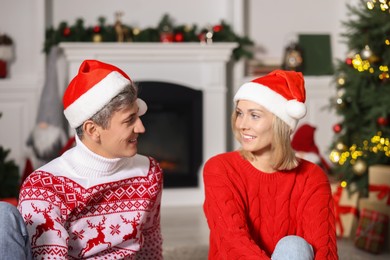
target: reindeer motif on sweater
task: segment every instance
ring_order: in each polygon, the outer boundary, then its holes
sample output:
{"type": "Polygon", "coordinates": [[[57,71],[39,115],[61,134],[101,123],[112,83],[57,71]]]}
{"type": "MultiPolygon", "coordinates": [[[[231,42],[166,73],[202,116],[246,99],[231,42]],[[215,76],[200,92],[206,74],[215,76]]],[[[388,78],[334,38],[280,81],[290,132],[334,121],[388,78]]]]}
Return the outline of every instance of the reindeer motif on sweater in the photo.
{"type": "MultiPolygon", "coordinates": [[[[33,258],[45,259],[49,257],[59,259],[78,259],[82,258],[105,259],[133,259],[137,258],[162,259],[162,241],[159,214],[162,186],[162,172],[156,161],[152,158],[137,155],[129,165],[133,168],[137,165],[145,172],[143,176],[138,176],[141,171],[135,169],[135,177],[110,177],[108,182],[102,182],[105,178],[94,178],[97,184],[88,186],[71,174],[64,172],[65,167],[60,167],[57,172],[51,168],[46,168],[33,172],[26,180],[21,188],[18,207],[25,221],[32,243],[33,258]]],[[[123,171],[124,176],[130,175],[131,171],[127,172],[123,171]]],[[[121,162],[121,167],[127,166],[121,162]]],[[[79,154],[73,158],[80,158],[79,154]]]]}

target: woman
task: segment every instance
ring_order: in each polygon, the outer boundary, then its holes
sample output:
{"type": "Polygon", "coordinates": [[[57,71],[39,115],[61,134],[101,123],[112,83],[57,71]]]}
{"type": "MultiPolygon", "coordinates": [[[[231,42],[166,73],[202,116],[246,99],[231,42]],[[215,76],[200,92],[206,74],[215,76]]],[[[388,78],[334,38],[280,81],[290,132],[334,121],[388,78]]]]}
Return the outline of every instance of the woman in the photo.
{"type": "Polygon", "coordinates": [[[204,210],[210,230],[210,244],[209,259],[338,259],[332,196],[327,176],[318,165],[297,158],[291,146],[290,137],[300,119],[306,115],[304,81],[301,73],[290,71],[276,70],[265,76],[256,79],[241,86],[234,97],[235,107],[232,117],[232,128],[236,138],[241,144],[241,150],[217,155],[206,162],[204,169],[205,197],[204,210]]]}

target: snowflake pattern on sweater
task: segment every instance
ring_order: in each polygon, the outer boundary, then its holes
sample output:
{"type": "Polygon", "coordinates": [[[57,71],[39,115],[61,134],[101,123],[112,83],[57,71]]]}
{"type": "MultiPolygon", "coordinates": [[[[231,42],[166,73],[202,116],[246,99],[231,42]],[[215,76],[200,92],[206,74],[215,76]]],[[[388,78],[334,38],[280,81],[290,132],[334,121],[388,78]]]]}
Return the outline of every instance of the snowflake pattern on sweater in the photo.
{"type": "Polygon", "coordinates": [[[276,244],[280,239],[288,235],[297,235],[302,237],[314,247],[315,259],[338,259],[337,250],[333,201],[328,178],[319,166],[301,159],[300,165],[291,171],[268,173],[261,172],[255,168],[236,151],[215,156],[207,161],[204,168],[205,199],[204,210],[210,230],[210,242],[209,259],[270,259],[276,244]]]}
{"type": "Polygon", "coordinates": [[[162,259],[162,240],[160,226],[160,209],[162,186],[162,170],[156,161],[152,158],[139,155],[129,158],[114,160],[106,160],[88,152],[82,147],[76,147],[30,175],[22,185],[18,207],[25,221],[29,233],[34,259],[162,259]],[[103,171],[106,175],[98,174],[91,179],[91,175],[103,167],[108,167],[103,171]],[[86,166],[91,164],[91,159],[95,164],[90,169],[86,166]],[[84,162],[88,158],[88,165],[84,162]]]}

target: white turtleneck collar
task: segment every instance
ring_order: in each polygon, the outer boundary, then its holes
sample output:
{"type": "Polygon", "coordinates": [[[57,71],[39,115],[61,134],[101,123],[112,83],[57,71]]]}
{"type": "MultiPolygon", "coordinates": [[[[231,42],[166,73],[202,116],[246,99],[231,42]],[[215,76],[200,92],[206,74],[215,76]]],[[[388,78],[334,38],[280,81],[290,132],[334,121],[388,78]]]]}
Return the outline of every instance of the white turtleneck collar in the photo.
{"type": "Polygon", "coordinates": [[[60,157],[41,167],[39,170],[49,172],[57,176],[65,176],[80,181],[80,179],[88,180],[87,186],[100,183],[107,181],[112,181],[139,176],[147,176],[149,169],[149,159],[146,157],[138,154],[132,157],[109,159],[101,156],[93,152],[85,146],[81,140],[76,136],[76,146],[67,151],[60,157]]]}

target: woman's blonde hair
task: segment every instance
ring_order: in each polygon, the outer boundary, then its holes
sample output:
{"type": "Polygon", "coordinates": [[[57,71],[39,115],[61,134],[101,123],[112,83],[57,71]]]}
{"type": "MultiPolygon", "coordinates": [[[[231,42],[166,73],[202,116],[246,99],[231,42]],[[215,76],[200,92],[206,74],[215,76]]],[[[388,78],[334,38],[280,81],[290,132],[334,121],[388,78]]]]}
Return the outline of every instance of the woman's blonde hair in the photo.
{"type": "MultiPolygon", "coordinates": [[[[273,134],[273,139],[271,144],[272,154],[272,158],[271,165],[274,170],[282,171],[285,170],[290,170],[298,166],[298,159],[295,155],[295,153],[291,145],[291,135],[292,131],[288,125],[278,117],[274,115],[272,124],[273,134]]],[[[240,135],[238,130],[235,125],[237,117],[236,111],[233,111],[231,119],[231,125],[234,136],[240,142],[240,135]]],[[[240,149],[240,152],[243,157],[248,160],[251,161],[255,160],[255,156],[250,152],[240,149]]]]}

